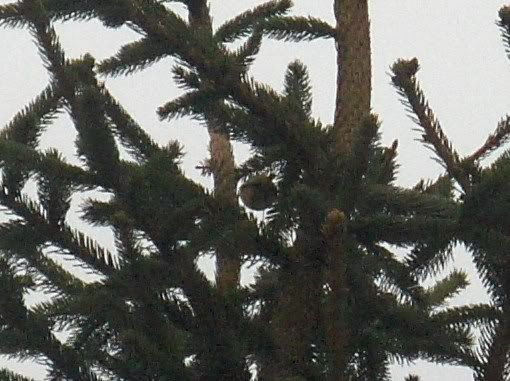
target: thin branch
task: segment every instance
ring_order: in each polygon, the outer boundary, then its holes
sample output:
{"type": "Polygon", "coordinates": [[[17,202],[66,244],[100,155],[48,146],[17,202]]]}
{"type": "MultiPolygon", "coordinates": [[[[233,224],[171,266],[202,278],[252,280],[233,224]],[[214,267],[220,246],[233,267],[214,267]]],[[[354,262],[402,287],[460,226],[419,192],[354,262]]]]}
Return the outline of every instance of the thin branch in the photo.
{"type": "Polygon", "coordinates": [[[273,17],[262,23],[264,34],[273,39],[293,42],[310,41],[323,38],[326,39],[334,39],[337,35],[335,28],[326,22],[314,17],[309,16],[307,17],[273,17]]]}
{"type": "Polygon", "coordinates": [[[270,17],[284,14],[289,10],[292,5],[292,1],[288,0],[281,0],[275,1],[273,0],[260,5],[251,10],[242,13],[221,25],[216,31],[214,36],[216,40],[226,43],[232,42],[239,38],[245,37],[252,33],[254,26],[262,20],[270,17]]]}
{"type": "Polygon", "coordinates": [[[415,58],[411,60],[398,60],[392,67],[392,81],[398,92],[403,98],[403,103],[416,115],[416,119],[412,118],[423,130],[422,141],[431,147],[451,177],[455,179],[462,187],[466,192],[470,187],[470,182],[468,177],[460,167],[460,159],[458,154],[453,148],[452,144],[448,139],[441,126],[425,98],[425,96],[418,83],[415,76],[419,68],[418,60],[415,58]]]}
{"type": "Polygon", "coordinates": [[[499,148],[510,140],[510,116],[506,116],[506,118],[502,119],[498,124],[497,128],[493,133],[489,135],[485,143],[471,155],[464,159],[472,162],[481,160],[488,156],[490,153],[499,148]]]}
{"type": "Polygon", "coordinates": [[[39,226],[40,229],[45,231],[49,240],[54,244],[65,250],[74,257],[81,260],[92,267],[95,270],[107,275],[112,274],[119,267],[113,254],[102,247],[96,242],[77,230],[65,225],[58,227],[52,226],[47,219],[45,211],[39,204],[25,196],[13,197],[8,194],[4,187],[0,191],[0,202],[11,210],[34,226],[39,226]]]}

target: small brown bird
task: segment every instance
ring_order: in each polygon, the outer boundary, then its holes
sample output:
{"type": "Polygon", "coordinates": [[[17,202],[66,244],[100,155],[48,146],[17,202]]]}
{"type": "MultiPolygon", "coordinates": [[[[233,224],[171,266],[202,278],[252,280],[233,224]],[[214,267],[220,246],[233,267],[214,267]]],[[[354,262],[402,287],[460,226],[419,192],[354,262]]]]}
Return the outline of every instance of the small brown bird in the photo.
{"type": "Polygon", "coordinates": [[[273,176],[262,174],[260,175],[255,175],[251,177],[241,185],[239,192],[240,193],[240,197],[245,206],[251,209],[259,211],[267,209],[276,201],[277,195],[277,189],[275,185],[272,181],[273,176]]]}

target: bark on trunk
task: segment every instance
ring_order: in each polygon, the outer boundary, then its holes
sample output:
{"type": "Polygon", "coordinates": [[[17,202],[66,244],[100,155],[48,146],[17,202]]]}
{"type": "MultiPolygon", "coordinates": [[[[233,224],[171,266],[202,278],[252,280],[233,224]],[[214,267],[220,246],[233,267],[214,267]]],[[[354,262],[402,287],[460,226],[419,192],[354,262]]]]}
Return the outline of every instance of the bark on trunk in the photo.
{"type": "Polygon", "coordinates": [[[510,315],[509,306],[506,306],[503,311],[503,318],[499,323],[495,330],[495,337],[490,349],[485,369],[483,381],[506,381],[505,372],[508,365],[510,350],[510,315]]]}
{"type": "MultiPolygon", "coordinates": [[[[218,132],[212,121],[208,120],[207,126],[210,139],[209,149],[211,157],[210,160],[210,168],[213,175],[215,196],[220,199],[225,207],[236,207],[238,203],[237,201],[235,171],[235,164],[232,147],[228,134],[218,132]]],[[[223,295],[229,291],[238,287],[240,280],[240,259],[233,253],[229,253],[228,248],[217,247],[216,250],[216,283],[218,288],[223,295]]],[[[212,25],[209,10],[205,1],[201,0],[197,0],[189,5],[189,23],[198,27],[206,28],[212,32],[212,25]]]]}
{"type": "MultiPolygon", "coordinates": [[[[227,135],[219,132],[215,132],[213,126],[209,125],[208,129],[210,137],[210,152],[211,156],[210,163],[214,181],[214,195],[220,199],[225,207],[231,207],[235,208],[237,204],[235,169],[235,163],[231,144],[227,135]]],[[[236,253],[229,253],[229,247],[217,247],[216,254],[216,283],[218,288],[223,295],[229,291],[238,287],[240,280],[240,259],[236,257],[236,253]]]]}
{"type": "MultiPolygon", "coordinates": [[[[242,310],[229,302],[228,295],[231,291],[238,288],[240,280],[240,270],[241,262],[237,252],[233,252],[231,247],[219,244],[216,248],[216,285],[221,295],[225,296],[221,309],[215,317],[214,323],[219,334],[215,337],[216,343],[210,346],[210,351],[205,358],[205,368],[207,373],[203,375],[204,379],[214,381],[227,380],[249,380],[251,376],[246,367],[245,354],[237,350],[236,343],[236,328],[242,315],[242,310]]],[[[214,179],[214,195],[220,201],[223,208],[236,208],[238,204],[236,190],[235,164],[231,142],[228,135],[219,131],[213,119],[205,115],[210,141],[209,146],[210,156],[209,165],[214,179]]],[[[205,0],[196,0],[188,4],[189,10],[189,22],[194,27],[212,32],[211,17],[205,0]]]]}
{"type": "MultiPolygon", "coordinates": [[[[352,147],[353,135],[356,129],[360,128],[364,120],[370,115],[371,89],[371,59],[370,26],[367,0],[334,0],[334,11],[336,20],[337,74],[337,89],[335,109],[334,131],[336,135],[336,149],[339,154],[350,154],[352,147]]],[[[323,313],[327,336],[326,342],[330,368],[328,373],[328,379],[338,381],[344,380],[346,368],[349,361],[348,349],[350,336],[348,323],[346,319],[346,307],[349,291],[347,280],[347,248],[344,241],[345,237],[344,226],[346,216],[338,210],[332,210],[328,216],[323,231],[327,247],[328,266],[325,270],[325,280],[330,289],[323,313]]]]}
{"type": "Polygon", "coordinates": [[[349,288],[347,278],[347,264],[345,238],[345,228],[346,218],[345,214],[335,208],[329,214],[324,225],[323,232],[326,242],[328,267],[325,272],[325,283],[329,286],[329,290],[324,307],[323,317],[323,321],[326,328],[326,338],[327,352],[329,363],[328,376],[328,380],[335,381],[340,381],[344,380],[346,367],[349,360],[348,356],[349,329],[346,319],[347,300],[349,292],[349,288]]]}
{"type": "Polygon", "coordinates": [[[370,26],[367,0],[335,0],[334,5],[335,16],[337,21],[336,27],[337,31],[336,41],[337,51],[337,91],[334,127],[337,134],[337,149],[341,152],[348,150],[351,144],[353,130],[357,128],[370,111],[371,85],[371,61],[370,26]]]}

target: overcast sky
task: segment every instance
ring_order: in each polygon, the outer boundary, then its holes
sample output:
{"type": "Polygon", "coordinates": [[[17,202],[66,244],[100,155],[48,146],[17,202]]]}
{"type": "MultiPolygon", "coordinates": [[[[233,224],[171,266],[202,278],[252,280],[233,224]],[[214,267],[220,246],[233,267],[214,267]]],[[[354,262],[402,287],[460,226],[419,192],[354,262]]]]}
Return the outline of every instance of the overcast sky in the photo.
{"type": "MultiPolygon", "coordinates": [[[[506,93],[510,80],[509,65],[496,23],[498,9],[506,2],[495,0],[476,1],[472,0],[374,0],[370,2],[373,55],[373,110],[381,116],[383,141],[389,145],[395,138],[399,138],[399,185],[412,186],[422,177],[436,178],[442,169],[430,159],[431,153],[415,140],[418,136],[390,84],[389,67],[396,59],[417,57],[421,65],[418,78],[441,124],[460,154],[467,155],[474,151],[510,109],[510,99],[506,93]]],[[[189,120],[160,122],[155,113],[156,107],[180,94],[170,76],[171,60],[167,59],[142,72],[126,78],[109,79],[105,82],[112,92],[140,123],[162,144],[171,139],[179,139],[187,153],[183,165],[187,174],[206,185],[210,185],[210,179],[201,178],[194,167],[207,156],[207,135],[204,128],[189,120]]],[[[254,77],[281,90],[286,65],[297,57],[309,66],[314,94],[313,114],[324,123],[331,123],[334,109],[335,83],[335,52],[332,40],[298,44],[266,41],[252,71],[254,77]]],[[[27,30],[0,30],[0,41],[3,51],[0,74],[0,119],[6,122],[46,86],[48,78],[27,30]]],[[[70,58],[89,52],[99,60],[113,54],[122,44],[138,38],[128,29],[106,30],[98,22],[57,24],[62,44],[70,58]]],[[[394,380],[402,381],[410,371],[421,376],[423,381],[431,381],[439,379],[471,380],[470,370],[417,363],[413,365],[393,368],[394,380]]],[[[74,155],[74,131],[67,116],[62,115],[42,138],[43,147],[56,147],[62,150],[70,162],[78,162],[74,155]]],[[[465,269],[470,272],[472,284],[466,292],[454,300],[455,304],[485,302],[486,296],[465,250],[457,247],[455,263],[450,266],[465,269]]],[[[254,0],[210,0],[215,26],[242,11],[263,2],[254,0]]],[[[333,23],[332,0],[295,0],[294,14],[320,17],[333,23]]],[[[84,231],[94,234],[102,244],[112,247],[111,234],[83,227],[84,231]]],[[[39,379],[43,376],[40,368],[26,364],[14,368],[39,379]]],[[[236,145],[236,159],[240,162],[247,157],[247,148],[236,145]]],[[[70,214],[70,221],[79,224],[76,214],[70,214]]],[[[73,211],[79,204],[79,200],[73,200],[73,211]]]]}

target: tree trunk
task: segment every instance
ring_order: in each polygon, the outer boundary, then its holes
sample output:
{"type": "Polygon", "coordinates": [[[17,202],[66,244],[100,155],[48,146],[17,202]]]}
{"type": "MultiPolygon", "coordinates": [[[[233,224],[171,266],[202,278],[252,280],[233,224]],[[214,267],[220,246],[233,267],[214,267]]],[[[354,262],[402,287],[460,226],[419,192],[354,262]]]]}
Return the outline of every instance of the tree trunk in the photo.
{"type": "MultiPolygon", "coordinates": [[[[334,131],[336,135],[336,149],[339,155],[351,153],[354,130],[360,128],[364,120],[370,113],[371,91],[371,61],[370,26],[367,0],[334,0],[334,9],[336,21],[337,72],[337,89],[335,109],[334,131]]],[[[349,361],[347,350],[349,343],[349,328],[346,319],[346,306],[349,290],[347,284],[346,271],[347,248],[344,244],[345,233],[344,229],[346,216],[338,210],[334,210],[329,213],[323,232],[326,240],[327,248],[328,266],[325,270],[325,281],[329,287],[328,297],[324,307],[323,316],[326,327],[326,342],[329,365],[328,379],[338,381],[344,380],[346,368],[349,361]]]]}
{"type": "MultiPolygon", "coordinates": [[[[236,207],[238,204],[236,191],[235,164],[232,147],[228,135],[224,133],[218,132],[211,120],[207,120],[207,126],[210,139],[209,149],[211,154],[210,163],[210,169],[213,175],[215,196],[220,199],[225,207],[236,207]]],[[[217,247],[216,250],[216,283],[218,288],[223,295],[229,291],[238,287],[240,279],[240,259],[236,257],[236,253],[229,253],[228,248],[217,247]]],[[[190,24],[203,28],[207,28],[212,34],[212,25],[208,7],[205,0],[198,0],[190,3],[189,8],[189,20],[190,24]]]]}
{"type": "Polygon", "coordinates": [[[347,301],[349,290],[347,278],[347,264],[345,238],[345,228],[346,218],[345,214],[335,208],[328,215],[323,228],[323,232],[326,243],[327,251],[327,261],[328,267],[325,271],[325,282],[328,286],[328,293],[325,301],[323,315],[323,322],[326,329],[326,343],[329,366],[328,373],[328,380],[335,381],[343,381],[345,376],[345,372],[349,359],[347,346],[349,341],[349,329],[346,319],[346,315],[347,301]]]}
{"type": "Polygon", "coordinates": [[[359,126],[370,111],[371,85],[371,63],[370,26],[367,0],[334,0],[334,11],[337,22],[336,26],[337,34],[336,38],[337,54],[337,90],[334,127],[337,135],[337,149],[341,152],[348,152],[351,144],[353,131],[359,126]]]}
{"type": "MultiPolygon", "coordinates": [[[[211,347],[205,359],[203,379],[208,381],[233,380],[250,380],[250,375],[246,368],[245,354],[237,350],[236,342],[238,338],[236,332],[236,328],[242,315],[242,311],[238,306],[234,305],[229,301],[228,294],[237,289],[240,281],[240,271],[241,261],[237,252],[233,252],[229,246],[220,244],[215,248],[216,254],[216,286],[223,298],[221,308],[216,317],[217,333],[214,337],[216,342],[211,347]]],[[[210,139],[209,150],[211,155],[209,164],[213,177],[215,198],[219,200],[223,208],[236,208],[238,205],[236,189],[235,164],[232,147],[228,134],[219,131],[213,119],[205,115],[210,139]]],[[[205,0],[197,0],[188,3],[189,13],[189,21],[191,25],[209,31],[212,35],[212,27],[209,9],[205,0]]]]}
{"type": "Polygon", "coordinates": [[[485,365],[483,381],[504,381],[508,379],[505,377],[506,369],[510,352],[510,308],[507,303],[503,308],[503,316],[501,320],[498,324],[495,329],[494,339],[490,348],[487,358],[487,362],[485,365]]]}

